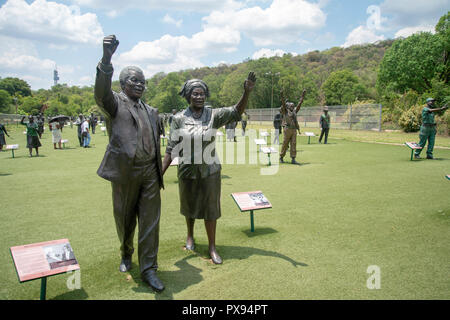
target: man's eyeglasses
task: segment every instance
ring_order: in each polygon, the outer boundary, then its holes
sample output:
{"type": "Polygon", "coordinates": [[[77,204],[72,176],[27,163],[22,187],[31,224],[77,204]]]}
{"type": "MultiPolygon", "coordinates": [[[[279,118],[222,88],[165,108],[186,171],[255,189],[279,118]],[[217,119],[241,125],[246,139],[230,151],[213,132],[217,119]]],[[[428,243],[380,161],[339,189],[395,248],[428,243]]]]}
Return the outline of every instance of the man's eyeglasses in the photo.
{"type": "Polygon", "coordinates": [[[133,77],[126,79],[126,82],[132,85],[140,85],[144,87],[145,89],[146,87],[146,81],[144,80],[140,80],[134,77],[133,77]]]}

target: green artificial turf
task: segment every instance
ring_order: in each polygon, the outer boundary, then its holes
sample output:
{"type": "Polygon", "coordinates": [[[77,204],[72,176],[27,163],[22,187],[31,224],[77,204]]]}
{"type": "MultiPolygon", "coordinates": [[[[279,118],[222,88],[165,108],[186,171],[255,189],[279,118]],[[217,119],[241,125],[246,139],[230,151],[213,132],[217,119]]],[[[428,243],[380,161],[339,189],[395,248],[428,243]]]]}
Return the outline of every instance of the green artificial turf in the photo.
{"type": "MultiPolygon", "coordinates": [[[[39,299],[40,280],[19,283],[9,249],[13,246],[65,238],[69,239],[81,268],[81,289],[71,290],[66,285],[71,274],[63,274],[47,278],[47,299],[327,299],[450,299],[450,293],[450,182],[444,176],[450,173],[450,149],[435,149],[435,160],[410,160],[410,150],[405,146],[355,142],[368,133],[331,129],[328,145],[318,144],[315,137],[307,145],[307,137],[299,136],[297,145],[299,166],[288,164],[277,165],[277,155],[272,156],[274,175],[261,175],[261,168],[267,168],[267,157],[262,155],[260,164],[224,164],[222,172],[222,216],[218,221],[216,246],[224,261],[223,265],[213,265],[208,258],[208,243],[203,221],[197,220],[195,228],[196,250],[192,252],[183,250],[186,233],[185,219],[179,213],[179,197],[175,167],[170,167],[165,176],[165,188],[162,192],[162,209],[158,263],[158,274],[166,286],[164,293],[154,294],[140,279],[137,254],[133,256],[133,269],[128,273],[118,272],[120,255],[112,211],[110,183],[95,175],[107,145],[107,137],[99,129],[92,137],[92,148],[86,149],[78,146],[75,128],[65,127],[62,136],[70,141],[64,150],[53,150],[50,133],[44,133],[39,158],[28,156],[22,127],[10,126],[12,139],[6,139],[9,144],[21,144],[13,159],[10,151],[0,152],[0,216],[2,223],[0,238],[0,299],[39,299]],[[230,193],[262,190],[274,208],[255,212],[255,233],[250,232],[249,213],[240,213],[230,193]],[[381,289],[367,289],[368,266],[379,266],[381,273],[381,289]]],[[[402,134],[386,134],[386,142],[401,143],[406,141],[402,134]]],[[[437,144],[445,147],[450,145],[450,139],[440,137],[437,144]]],[[[376,138],[382,142],[383,133],[376,133],[376,138]]]]}

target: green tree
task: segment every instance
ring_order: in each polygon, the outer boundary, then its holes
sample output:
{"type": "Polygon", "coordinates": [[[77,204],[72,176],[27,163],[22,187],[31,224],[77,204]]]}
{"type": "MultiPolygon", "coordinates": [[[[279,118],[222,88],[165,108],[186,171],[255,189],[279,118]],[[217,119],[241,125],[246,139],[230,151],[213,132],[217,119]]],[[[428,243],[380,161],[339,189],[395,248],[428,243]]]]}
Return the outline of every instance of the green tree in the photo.
{"type": "Polygon", "coordinates": [[[439,76],[444,72],[444,66],[442,58],[444,53],[444,44],[439,36],[426,32],[422,32],[413,35],[405,39],[399,39],[394,42],[391,48],[387,50],[385,55],[380,65],[377,82],[377,89],[380,94],[390,90],[402,93],[408,89],[412,89],[420,93],[424,92],[431,89],[432,85],[431,81],[434,77],[439,76]]]}
{"type": "Polygon", "coordinates": [[[441,75],[440,80],[447,84],[448,84],[450,76],[450,11],[448,11],[447,14],[441,17],[435,28],[436,35],[444,45],[444,49],[443,60],[444,70],[441,75]]]}
{"type": "Polygon", "coordinates": [[[325,95],[326,100],[326,104],[331,105],[339,105],[352,103],[356,100],[362,100],[367,98],[367,89],[359,81],[358,77],[353,74],[351,70],[346,69],[344,70],[336,71],[330,74],[328,78],[324,83],[321,88],[325,95]]]}
{"type": "Polygon", "coordinates": [[[0,89],[0,113],[9,113],[11,108],[12,103],[13,105],[13,100],[12,98],[6,90],[0,89]]]}
{"type": "Polygon", "coordinates": [[[164,112],[166,113],[171,112],[172,109],[176,109],[180,110],[182,108],[187,104],[185,100],[178,94],[183,83],[183,81],[176,72],[170,73],[163,79],[158,84],[155,97],[151,101],[151,105],[157,108],[160,112],[164,112]]]}
{"type": "MultiPolygon", "coordinates": [[[[237,103],[242,95],[243,89],[242,85],[248,73],[247,66],[243,65],[238,68],[238,69],[231,73],[227,76],[224,82],[221,90],[219,94],[219,99],[220,107],[226,107],[231,106],[237,103]]],[[[253,103],[257,99],[261,91],[261,87],[258,91],[256,86],[252,93],[249,100],[249,109],[252,105],[256,108],[268,107],[263,105],[253,103]],[[254,96],[255,92],[257,97],[254,96]]],[[[257,82],[259,86],[258,80],[263,80],[258,78],[257,82]]],[[[270,100],[269,101],[269,108],[270,106],[270,100]]]]}
{"type": "Polygon", "coordinates": [[[21,104],[19,108],[27,114],[31,115],[35,115],[39,113],[42,107],[42,101],[41,101],[37,98],[30,96],[26,97],[24,97],[21,104]]]}
{"type": "Polygon", "coordinates": [[[31,96],[31,89],[28,83],[25,81],[18,78],[6,77],[8,78],[0,79],[0,89],[2,89],[6,91],[11,95],[9,96],[15,96],[19,95],[24,97],[27,96],[31,96]]]}

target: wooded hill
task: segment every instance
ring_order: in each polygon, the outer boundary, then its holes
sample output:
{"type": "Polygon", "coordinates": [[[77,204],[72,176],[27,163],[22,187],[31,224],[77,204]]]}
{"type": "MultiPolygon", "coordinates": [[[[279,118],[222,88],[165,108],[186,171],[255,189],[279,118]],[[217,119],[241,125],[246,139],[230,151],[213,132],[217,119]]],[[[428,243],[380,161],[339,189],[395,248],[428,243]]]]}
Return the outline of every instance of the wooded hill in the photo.
{"type": "MultiPolygon", "coordinates": [[[[216,67],[206,67],[165,74],[160,72],[147,80],[147,88],[142,99],[162,112],[169,112],[174,108],[179,109],[187,107],[187,102],[177,94],[186,80],[194,78],[202,79],[208,84],[211,95],[207,102],[213,107],[234,105],[242,94],[243,83],[249,71],[255,71],[258,78],[256,87],[249,101],[249,108],[271,108],[273,79],[273,107],[280,107],[280,88],[284,88],[287,98],[297,102],[303,89],[308,91],[303,106],[312,106],[331,104],[347,104],[356,100],[377,99],[376,87],[377,70],[387,48],[391,47],[392,39],[372,44],[350,47],[345,49],[336,47],[321,52],[317,51],[295,56],[286,53],[283,57],[262,58],[257,60],[248,59],[242,63],[230,65],[222,64],[216,67]],[[326,98],[324,84],[334,71],[350,70],[350,76],[359,95],[349,94],[340,98],[326,98]]],[[[31,91],[25,81],[15,78],[5,78],[0,80],[0,97],[3,90],[8,92],[10,97],[4,97],[0,113],[15,113],[13,97],[17,96],[18,112],[26,114],[37,114],[44,104],[49,105],[44,114],[48,115],[59,114],[76,115],[80,113],[87,113],[96,109],[93,93],[93,86],[80,88],[76,86],[69,87],[65,84],[59,84],[48,90],[31,91]]],[[[119,82],[115,81],[112,86],[115,91],[120,91],[119,82]]]]}
{"type": "MultiPolygon", "coordinates": [[[[281,57],[262,58],[255,60],[247,59],[241,63],[230,65],[222,64],[216,67],[206,67],[175,72],[167,74],[159,73],[147,80],[147,88],[142,99],[162,112],[169,112],[173,109],[182,110],[188,103],[177,94],[186,80],[197,78],[204,80],[209,86],[210,96],[207,103],[214,108],[234,105],[242,95],[244,81],[251,70],[257,74],[257,83],[249,101],[249,108],[275,108],[280,106],[280,90],[283,89],[287,98],[293,102],[297,102],[303,89],[307,90],[303,106],[338,105],[369,103],[379,103],[383,105],[383,117],[384,127],[400,127],[406,131],[418,131],[421,120],[421,109],[427,97],[435,98],[439,106],[450,102],[450,11],[441,17],[435,28],[435,33],[423,32],[404,38],[382,41],[373,44],[355,45],[347,48],[335,47],[322,51],[314,51],[301,55],[286,54],[281,57]]],[[[99,112],[93,97],[93,87],[69,87],[65,84],[53,86],[50,90],[31,91],[26,81],[15,78],[0,79],[0,113],[15,113],[15,104],[21,114],[37,114],[46,104],[45,115],[59,114],[74,115],[81,113],[99,112]]],[[[440,133],[450,133],[450,111],[438,115],[438,129],[440,133]]],[[[120,91],[119,84],[116,80],[113,84],[113,90],[120,91]]]]}

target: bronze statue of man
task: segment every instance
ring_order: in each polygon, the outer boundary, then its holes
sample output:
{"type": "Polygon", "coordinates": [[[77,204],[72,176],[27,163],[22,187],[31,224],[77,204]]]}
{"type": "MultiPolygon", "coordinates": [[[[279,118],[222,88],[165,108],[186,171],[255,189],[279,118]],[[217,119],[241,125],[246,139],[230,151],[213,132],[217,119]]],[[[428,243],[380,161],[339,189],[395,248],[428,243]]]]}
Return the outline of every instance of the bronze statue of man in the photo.
{"type": "Polygon", "coordinates": [[[95,96],[96,102],[103,112],[106,118],[106,125],[109,137],[109,143],[97,173],[102,178],[111,181],[112,187],[113,210],[122,258],[119,267],[120,272],[127,272],[131,267],[132,255],[134,251],[133,245],[134,231],[138,220],[138,251],[140,271],[143,281],[156,291],[160,292],[164,289],[164,285],[156,275],[159,240],[159,228],[161,201],[160,190],[163,186],[162,166],[160,151],[160,133],[158,113],[155,108],[150,107],[141,100],[142,95],[145,89],[145,78],[142,70],[137,67],[125,67],[121,72],[119,78],[122,91],[118,93],[112,91],[111,86],[113,71],[111,58],[120,43],[113,34],[103,39],[103,56],[97,67],[95,86],[95,96]]]}
{"type": "Polygon", "coordinates": [[[296,107],[293,102],[289,102],[285,99],[283,90],[281,90],[281,101],[282,105],[280,109],[280,112],[282,116],[283,125],[284,129],[284,133],[282,149],[280,153],[280,162],[284,164],[284,159],[283,159],[286,154],[288,147],[290,147],[290,151],[291,161],[292,164],[300,164],[295,160],[297,153],[296,146],[296,142],[297,130],[300,131],[300,130],[297,118],[297,114],[299,111],[303,102],[306,90],[303,91],[300,99],[296,107]]]}

